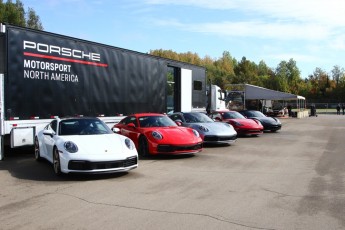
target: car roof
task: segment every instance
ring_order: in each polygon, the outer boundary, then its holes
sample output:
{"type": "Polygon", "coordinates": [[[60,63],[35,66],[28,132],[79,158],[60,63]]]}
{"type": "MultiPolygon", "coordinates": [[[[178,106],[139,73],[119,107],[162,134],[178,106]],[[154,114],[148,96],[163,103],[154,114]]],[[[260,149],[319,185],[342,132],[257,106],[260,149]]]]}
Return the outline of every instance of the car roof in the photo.
{"type": "Polygon", "coordinates": [[[205,114],[205,113],[197,111],[192,111],[190,112],[176,112],[172,114],[205,114]]]}
{"type": "Polygon", "coordinates": [[[227,110],[217,110],[213,112],[221,112],[219,113],[228,112],[237,112],[239,111],[227,110]]]}
{"type": "Polygon", "coordinates": [[[61,121],[65,120],[78,119],[78,120],[91,119],[100,120],[99,118],[95,117],[82,117],[77,116],[73,117],[62,117],[57,119],[61,121]]]}
{"type": "Polygon", "coordinates": [[[138,113],[130,115],[133,116],[138,117],[149,116],[167,116],[165,114],[157,113],[138,113]]]}

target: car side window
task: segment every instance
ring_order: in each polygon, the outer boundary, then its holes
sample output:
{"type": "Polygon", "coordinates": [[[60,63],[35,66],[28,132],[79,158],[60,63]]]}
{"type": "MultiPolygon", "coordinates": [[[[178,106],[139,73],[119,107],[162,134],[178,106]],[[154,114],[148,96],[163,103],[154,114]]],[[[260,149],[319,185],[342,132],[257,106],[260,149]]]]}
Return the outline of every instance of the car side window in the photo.
{"type": "Polygon", "coordinates": [[[223,120],[220,118],[222,118],[220,114],[218,113],[214,113],[212,118],[216,120],[223,120]]]}
{"type": "Polygon", "coordinates": [[[45,128],[48,130],[53,130],[55,133],[57,129],[57,122],[58,121],[54,120],[45,128]]]}
{"type": "Polygon", "coordinates": [[[54,120],[52,122],[52,128],[54,131],[55,133],[57,130],[57,122],[58,121],[54,120]]]}
{"type": "Polygon", "coordinates": [[[120,122],[120,123],[124,125],[127,125],[129,122],[131,117],[127,117],[120,122]]]}
{"type": "Polygon", "coordinates": [[[178,114],[174,114],[169,117],[174,121],[179,120],[183,121],[182,117],[178,114]]]}
{"type": "Polygon", "coordinates": [[[174,122],[176,119],[176,115],[173,115],[169,116],[174,122]]]}
{"type": "Polygon", "coordinates": [[[129,123],[133,123],[137,128],[138,124],[137,126],[137,121],[136,117],[132,117],[131,116],[130,121],[129,123]]]}
{"type": "Polygon", "coordinates": [[[135,124],[135,126],[137,126],[137,122],[136,117],[130,116],[126,118],[120,123],[126,125],[127,125],[131,123],[135,124]]]}
{"type": "Polygon", "coordinates": [[[210,116],[210,118],[215,119],[215,118],[217,115],[217,113],[212,113],[210,116]]]}

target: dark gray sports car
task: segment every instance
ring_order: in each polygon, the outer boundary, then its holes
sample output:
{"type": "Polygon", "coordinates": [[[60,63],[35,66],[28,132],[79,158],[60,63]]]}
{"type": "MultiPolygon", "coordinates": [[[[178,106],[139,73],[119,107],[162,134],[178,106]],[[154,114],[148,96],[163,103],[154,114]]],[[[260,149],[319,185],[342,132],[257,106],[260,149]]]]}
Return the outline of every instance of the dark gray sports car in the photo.
{"type": "Polygon", "coordinates": [[[264,128],[264,131],[268,131],[275,132],[281,129],[282,125],[279,119],[278,119],[274,117],[268,117],[259,111],[253,110],[243,110],[238,112],[242,113],[241,114],[247,118],[248,118],[260,121],[264,128]]]}

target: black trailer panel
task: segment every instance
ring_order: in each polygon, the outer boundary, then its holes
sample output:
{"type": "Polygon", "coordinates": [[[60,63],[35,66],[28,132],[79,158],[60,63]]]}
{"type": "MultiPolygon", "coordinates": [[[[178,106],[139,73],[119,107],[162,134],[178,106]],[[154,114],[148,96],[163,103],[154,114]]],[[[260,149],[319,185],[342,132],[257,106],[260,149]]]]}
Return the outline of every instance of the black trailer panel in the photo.
{"type": "MultiPolygon", "coordinates": [[[[183,68],[191,69],[193,73],[193,80],[200,81],[204,84],[206,80],[205,69],[200,67],[114,47],[50,33],[12,26],[7,26],[6,41],[7,45],[5,73],[5,120],[15,117],[19,119],[27,119],[34,116],[42,119],[54,116],[70,116],[74,115],[95,116],[114,116],[118,114],[128,114],[140,112],[166,112],[166,97],[167,71],[168,65],[173,65],[183,68]]],[[[193,107],[204,107],[205,97],[201,89],[193,91],[193,107]]]]}
{"type": "Polygon", "coordinates": [[[106,46],[98,45],[45,33],[8,27],[8,61],[5,93],[6,97],[5,106],[7,110],[6,117],[19,117],[24,120],[28,116],[37,116],[41,118],[48,118],[52,116],[68,116],[78,114],[96,116],[102,114],[106,116],[113,116],[119,113],[128,113],[146,111],[164,112],[164,104],[155,101],[164,101],[165,89],[161,86],[165,84],[165,63],[158,59],[130,53],[119,49],[110,49],[106,46]],[[155,87],[155,80],[161,87],[155,87]],[[91,57],[95,54],[96,58],[91,57]]]}

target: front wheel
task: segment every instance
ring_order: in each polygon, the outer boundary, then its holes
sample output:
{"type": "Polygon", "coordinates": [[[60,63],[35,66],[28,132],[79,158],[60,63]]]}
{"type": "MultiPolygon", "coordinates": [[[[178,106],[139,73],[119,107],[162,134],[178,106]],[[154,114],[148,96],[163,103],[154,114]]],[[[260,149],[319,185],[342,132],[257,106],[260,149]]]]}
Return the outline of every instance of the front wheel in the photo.
{"type": "Polygon", "coordinates": [[[35,153],[34,151],[35,155],[35,159],[36,161],[40,161],[42,159],[40,155],[40,151],[38,138],[36,136],[35,141],[35,145],[34,149],[35,153]]]}
{"type": "Polygon", "coordinates": [[[57,176],[61,176],[62,174],[61,169],[61,165],[60,161],[59,152],[57,148],[55,147],[53,151],[53,164],[54,172],[57,176]]]}
{"type": "Polygon", "coordinates": [[[140,156],[147,157],[149,155],[149,151],[148,144],[146,137],[142,136],[139,139],[139,150],[138,152],[140,156]]]}

